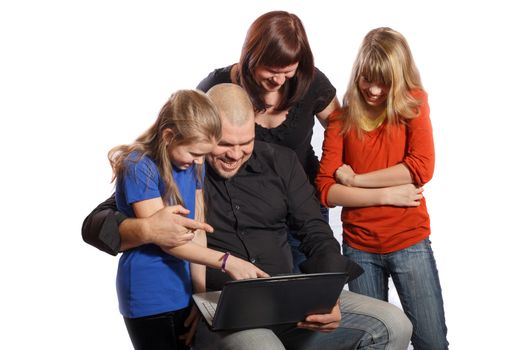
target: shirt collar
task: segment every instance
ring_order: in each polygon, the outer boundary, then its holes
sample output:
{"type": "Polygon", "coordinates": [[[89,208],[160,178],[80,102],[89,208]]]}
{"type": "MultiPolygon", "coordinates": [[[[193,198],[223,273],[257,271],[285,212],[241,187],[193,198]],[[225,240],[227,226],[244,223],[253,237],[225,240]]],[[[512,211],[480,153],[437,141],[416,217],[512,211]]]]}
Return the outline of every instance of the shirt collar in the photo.
{"type": "Polygon", "coordinates": [[[262,165],[257,155],[258,142],[256,141],[255,140],[254,148],[249,160],[246,162],[245,169],[252,172],[257,173],[261,173],[262,171],[262,165]]]}

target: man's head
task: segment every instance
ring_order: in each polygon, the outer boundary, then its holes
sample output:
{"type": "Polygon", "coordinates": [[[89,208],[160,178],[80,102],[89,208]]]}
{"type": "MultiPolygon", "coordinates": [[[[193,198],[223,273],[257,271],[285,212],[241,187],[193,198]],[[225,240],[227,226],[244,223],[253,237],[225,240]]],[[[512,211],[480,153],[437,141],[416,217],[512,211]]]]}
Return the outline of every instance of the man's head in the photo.
{"type": "Polygon", "coordinates": [[[207,94],[218,109],[222,123],[222,137],[217,145],[207,157],[208,164],[223,178],[231,178],[239,171],[242,166],[250,157],[253,151],[255,136],[255,132],[254,111],[253,106],[246,92],[240,86],[233,84],[218,84],[210,89],[207,94]]]}

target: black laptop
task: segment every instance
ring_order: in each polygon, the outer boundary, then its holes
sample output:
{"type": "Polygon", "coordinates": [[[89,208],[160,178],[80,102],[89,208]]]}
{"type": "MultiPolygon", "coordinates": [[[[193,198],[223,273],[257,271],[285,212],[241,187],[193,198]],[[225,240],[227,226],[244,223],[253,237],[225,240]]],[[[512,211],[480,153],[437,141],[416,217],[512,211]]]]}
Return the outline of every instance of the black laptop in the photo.
{"type": "Polygon", "coordinates": [[[237,330],[283,324],[296,323],[305,319],[307,315],[329,313],[334,306],[348,278],[348,274],[343,272],[284,275],[266,278],[251,279],[226,282],[222,291],[199,293],[193,295],[194,301],[209,326],[213,330],[237,330]]]}

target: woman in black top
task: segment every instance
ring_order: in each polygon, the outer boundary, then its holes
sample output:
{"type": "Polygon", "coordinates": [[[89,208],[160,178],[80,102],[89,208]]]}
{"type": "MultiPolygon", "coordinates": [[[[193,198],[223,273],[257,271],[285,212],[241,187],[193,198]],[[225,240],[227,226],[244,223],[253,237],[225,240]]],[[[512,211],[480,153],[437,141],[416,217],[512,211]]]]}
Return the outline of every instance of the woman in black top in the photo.
{"type": "MultiPolygon", "coordinates": [[[[214,70],[198,85],[198,89],[205,91],[220,83],[235,83],[240,85],[248,92],[255,109],[256,139],[281,145],[294,150],[312,185],[319,167],[319,162],[311,143],[316,116],[323,126],[330,114],[340,106],[336,96],[336,90],[324,74],[314,66],[313,57],[302,22],[296,15],[281,11],[273,11],[262,15],[253,22],[247,33],[239,62],[227,67],[214,70]]],[[[294,268],[298,271],[297,265],[304,260],[304,255],[298,250],[299,242],[290,234],[289,239],[294,257],[294,268]]],[[[324,217],[328,222],[328,209],[321,208],[324,217]]]]}

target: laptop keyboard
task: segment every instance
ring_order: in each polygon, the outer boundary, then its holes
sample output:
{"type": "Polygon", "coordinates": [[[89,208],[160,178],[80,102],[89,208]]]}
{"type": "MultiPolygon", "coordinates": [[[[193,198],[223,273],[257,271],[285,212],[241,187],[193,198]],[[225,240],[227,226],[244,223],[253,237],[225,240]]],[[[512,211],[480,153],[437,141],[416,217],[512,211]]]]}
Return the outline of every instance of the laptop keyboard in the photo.
{"type": "Polygon", "coordinates": [[[216,303],[212,303],[207,301],[203,301],[202,303],[206,310],[209,314],[212,319],[213,319],[215,312],[217,304],[216,303]]]}

